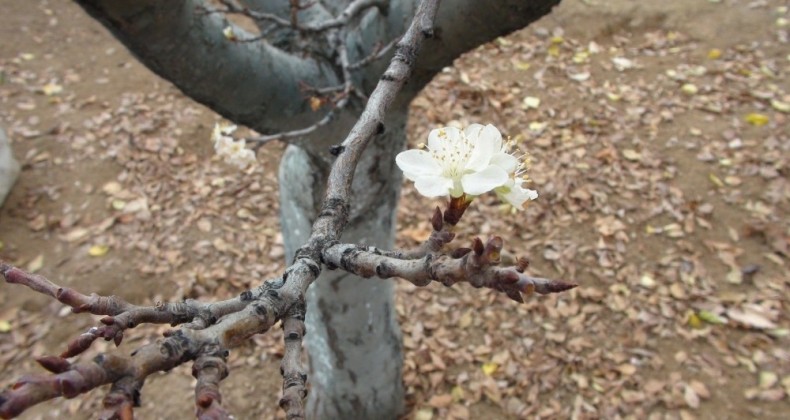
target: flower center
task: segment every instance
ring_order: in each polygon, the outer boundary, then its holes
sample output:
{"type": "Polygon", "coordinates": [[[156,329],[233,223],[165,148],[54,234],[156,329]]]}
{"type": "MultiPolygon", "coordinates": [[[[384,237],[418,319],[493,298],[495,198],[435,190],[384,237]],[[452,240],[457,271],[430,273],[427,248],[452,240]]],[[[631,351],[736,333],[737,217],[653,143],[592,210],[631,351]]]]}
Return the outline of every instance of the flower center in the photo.
{"type": "Polygon", "coordinates": [[[428,149],[435,161],[439,163],[442,168],[442,175],[446,177],[455,179],[459,178],[467,172],[466,165],[471,155],[474,148],[474,142],[465,136],[463,132],[459,133],[460,138],[456,139],[450,139],[447,134],[446,130],[442,129],[439,132],[439,138],[443,140],[436,149],[428,149]]]}

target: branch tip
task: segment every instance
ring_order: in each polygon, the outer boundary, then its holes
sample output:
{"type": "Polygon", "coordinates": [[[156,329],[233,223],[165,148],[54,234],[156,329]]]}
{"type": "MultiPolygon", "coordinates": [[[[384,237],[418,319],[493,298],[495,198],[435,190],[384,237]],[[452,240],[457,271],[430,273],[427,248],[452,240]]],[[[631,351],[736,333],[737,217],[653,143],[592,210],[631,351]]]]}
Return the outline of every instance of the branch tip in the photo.
{"type": "Polygon", "coordinates": [[[552,280],[548,286],[550,293],[557,293],[569,290],[578,287],[578,284],[574,283],[567,282],[559,280],[552,280]]]}

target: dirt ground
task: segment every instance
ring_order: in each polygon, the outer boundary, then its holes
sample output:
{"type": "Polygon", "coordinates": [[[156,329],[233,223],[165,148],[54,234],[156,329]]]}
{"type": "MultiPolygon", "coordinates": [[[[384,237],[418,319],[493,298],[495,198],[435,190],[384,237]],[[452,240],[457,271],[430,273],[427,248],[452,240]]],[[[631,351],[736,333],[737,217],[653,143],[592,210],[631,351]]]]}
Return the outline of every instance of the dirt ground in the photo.
{"type": "MultiPolygon", "coordinates": [[[[788,257],[790,253],[790,61],[788,0],[674,0],[661,2],[566,0],[552,14],[528,29],[476,50],[442,73],[414,103],[410,130],[411,144],[421,143],[431,128],[450,123],[491,122],[515,139],[532,157],[530,176],[541,197],[523,212],[511,214],[492,197],[482,197],[468,213],[458,239],[466,244],[473,235],[503,235],[509,253],[530,256],[532,274],[577,281],[581,287],[560,296],[532,297],[522,306],[485,289],[399,286],[398,310],[403,328],[410,418],[718,418],[785,418],[790,411],[790,335],[788,257]]],[[[116,294],[141,303],[201,296],[228,297],[283,270],[282,238],[278,232],[276,166],[283,147],[270,144],[259,154],[260,166],[241,174],[214,158],[208,136],[217,116],[153,75],[71,2],[6,0],[0,22],[0,124],[6,128],[24,171],[0,213],[0,258],[87,293],[116,294]]],[[[2,283],[0,287],[0,386],[9,386],[24,373],[41,372],[31,357],[59,353],[65,342],[97,323],[96,317],[72,315],[60,305],[31,292],[2,283]]],[[[275,418],[281,383],[278,368],[282,350],[280,331],[274,331],[231,353],[231,376],[222,384],[224,402],[238,418],[275,418]]],[[[188,366],[151,378],[144,387],[139,418],[188,418],[192,412],[192,379],[188,366]]],[[[414,245],[430,231],[425,212],[435,204],[406,185],[399,215],[400,246],[414,245]]],[[[70,400],[58,400],[29,409],[21,418],[91,418],[103,395],[96,392],[70,400]]],[[[128,351],[160,334],[165,328],[142,327],[129,332],[120,351],[128,351]]],[[[112,347],[101,341],[85,358],[112,347]]]]}

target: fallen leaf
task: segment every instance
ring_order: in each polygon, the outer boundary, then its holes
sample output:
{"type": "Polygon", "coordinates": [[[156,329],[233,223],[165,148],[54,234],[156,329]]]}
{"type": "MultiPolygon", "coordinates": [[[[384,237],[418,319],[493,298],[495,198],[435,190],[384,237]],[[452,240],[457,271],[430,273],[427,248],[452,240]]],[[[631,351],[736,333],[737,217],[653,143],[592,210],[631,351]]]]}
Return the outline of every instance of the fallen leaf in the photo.
{"type": "Polygon", "coordinates": [[[745,116],[745,121],[754,126],[760,127],[766,125],[769,121],[769,117],[763,114],[757,113],[750,113],[745,116]]]}
{"type": "Polygon", "coordinates": [[[76,242],[84,239],[88,237],[89,232],[86,228],[78,227],[60,236],[60,240],[61,239],[67,242],[76,242]]]}
{"type": "Polygon", "coordinates": [[[732,308],[727,310],[726,314],[728,318],[749,327],[757,329],[770,329],[777,328],[777,325],[762,314],[756,312],[748,309],[743,310],[732,308]]]}
{"type": "Polygon", "coordinates": [[[457,385],[452,388],[451,393],[454,402],[459,402],[463,400],[464,398],[464,389],[457,385]]]}
{"type": "Polygon", "coordinates": [[[58,94],[62,92],[63,91],[63,87],[62,86],[55,83],[48,83],[41,88],[41,90],[45,95],[50,96],[58,94]]]}
{"type": "Polygon", "coordinates": [[[541,102],[540,98],[529,96],[524,98],[522,105],[522,109],[534,109],[538,108],[541,102]]]}
{"type": "Polygon", "coordinates": [[[708,323],[717,325],[726,324],[727,320],[712,312],[706,310],[702,310],[697,313],[697,315],[700,319],[708,323]]]}
{"type": "Polygon", "coordinates": [[[453,402],[453,398],[451,394],[441,394],[432,396],[428,402],[428,406],[429,405],[436,408],[445,408],[449,406],[453,402]]]}
{"type": "Polygon", "coordinates": [[[44,258],[43,254],[40,254],[34,258],[29,262],[28,263],[26,267],[27,269],[30,273],[34,273],[40,270],[43,266],[44,262],[44,258]]]}
{"type": "Polygon", "coordinates": [[[688,83],[681,86],[681,91],[685,94],[691,96],[692,96],[697,94],[699,90],[697,86],[693,84],[689,83],[688,83]]]}
{"type": "Polygon", "coordinates": [[[772,107],[778,111],[785,113],[790,113],[790,103],[786,102],[783,102],[775,99],[771,101],[771,103],[772,107]]]}
{"type": "Polygon", "coordinates": [[[419,410],[415,413],[414,420],[432,420],[433,416],[433,409],[428,408],[424,408],[419,410]]]}
{"type": "Polygon", "coordinates": [[[636,66],[633,60],[627,58],[621,57],[612,57],[612,62],[617,70],[621,72],[627,70],[632,69],[636,66]]]}
{"type": "Polygon", "coordinates": [[[88,253],[90,256],[95,257],[100,257],[106,255],[110,248],[106,245],[94,245],[89,248],[88,253]]]}
{"type": "Polygon", "coordinates": [[[633,161],[637,161],[641,160],[642,156],[641,153],[638,152],[632,149],[626,149],[622,151],[623,156],[628,160],[633,161]]]}
{"type": "Polygon", "coordinates": [[[696,314],[691,314],[688,319],[688,324],[690,327],[695,329],[699,329],[703,327],[703,323],[701,318],[696,314]]]}
{"type": "Polygon", "coordinates": [[[484,363],[482,366],[482,370],[485,375],[490,376],[494,374],[500,366],[498,364],[491,362],[487,362],[489,363],[484,363]]]}
{"type": "Polygon", "coordinates": [[[699,397],[692,387],[686,384],[684,392],[684,399],[687,405],[692,408],[695,409],[699,408],[700,402],[699,397]]]}
{"type": "Polygon", "coordinates": [[[777,384],[779,379],[777,374],[773,372],[767,371],[760,371],[758,383],[760,388],[765,389],[773,388],[772,387],[777,384]]]}

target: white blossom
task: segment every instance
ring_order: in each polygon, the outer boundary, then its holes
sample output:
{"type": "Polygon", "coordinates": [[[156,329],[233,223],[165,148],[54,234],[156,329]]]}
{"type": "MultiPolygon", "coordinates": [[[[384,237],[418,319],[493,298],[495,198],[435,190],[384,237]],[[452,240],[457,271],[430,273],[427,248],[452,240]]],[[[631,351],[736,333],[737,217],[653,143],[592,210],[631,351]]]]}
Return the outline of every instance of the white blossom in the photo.
{"type": "Polygon", "coordinates": [[[415,182],[416,189],[423,195],[430,197],[450,196],[459,197],[463,195],[476,196],[506,184],[510,178],[509,174],[515,173],[519,165],[518,159],[504,150],[501,133],[492,125],[471,124],[462,131],[453,127],[446,127],[432,130],[429,134],[426,150],[411,149],[397,155],[396,162],[407,179],[415,182]]]}
{"type": "Polygon", "coordinates": [[[232,26],[226,26],[223,30],[222,32],[226,39],[230,40],[231,41],[235,41],[238,39],[234,30],[232,26]]]}
{"type": "Polygon", "coordinates": [[[523,188],[522,185],[526,180],[516,177],[514,177],[509,179],[503,186],[498,187],[494,190],[498,197],[509,204],[518,209],[521,209],[526,201],[537,199],[538,195],[537,191],[523,188]]]}
{"type": "Polygon", "coordinates": [[[237,127],[233,125],[222,123],[217,123],[212,132],[211,138],[214,143],[215,152],[228,163],[243,169],[256,162],[256,157],[253,150],[246,148],[246,143],[244,139],[237,140],[230,136],[237,127]]]}
{"type": "MultiPolygon", "coordinates": [[[[517,165],[513,170],[508,172],[509,178],[506,183],[501,186],[494,189],[494,191],[500,199],[506,202],[517,209],[522,209],[527,201],[538,199],[538,193],[534,190],[523,188],[523,184],[529,181],[529,177],[525,174],[529,168],[530,160],[528,155],[524,154],[517,159],[517,165]]],[[[510,141],[504,146],[511,149],[514,145],[514,142],[510,141]]]]}

